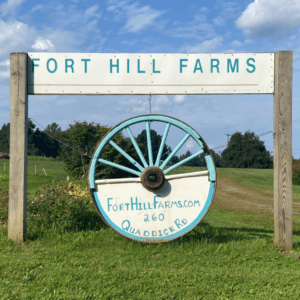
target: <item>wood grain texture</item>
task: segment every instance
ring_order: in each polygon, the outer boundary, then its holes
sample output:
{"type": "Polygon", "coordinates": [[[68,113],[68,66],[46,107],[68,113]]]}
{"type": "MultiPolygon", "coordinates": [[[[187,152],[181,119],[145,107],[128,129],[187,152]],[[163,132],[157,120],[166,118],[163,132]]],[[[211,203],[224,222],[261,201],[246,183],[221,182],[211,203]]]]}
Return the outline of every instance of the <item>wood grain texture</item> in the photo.
{"type": "Polygon", "coordinates": [[[9,203],[8,226],[8,237],[16,243],[23,241],[26,233],[26,212],[27,190],[27,133],[28,111],[27,78],[27,53],[12,53],[10,56],[10,162],[9,185],[9,203]]]}
{"type": "Polygon", "coordinates": [[[274,139],[274,223],[275,243],[288,249],[292,248],[293,244],[292,235],[292,82],[293,60],[293,51],[281,51],[276,53],[275,54],[275,76],[274,81],[275,85],[274,94],[274,104],[273,108],[274,112],[274,130],[275,134],[274,139]]]}

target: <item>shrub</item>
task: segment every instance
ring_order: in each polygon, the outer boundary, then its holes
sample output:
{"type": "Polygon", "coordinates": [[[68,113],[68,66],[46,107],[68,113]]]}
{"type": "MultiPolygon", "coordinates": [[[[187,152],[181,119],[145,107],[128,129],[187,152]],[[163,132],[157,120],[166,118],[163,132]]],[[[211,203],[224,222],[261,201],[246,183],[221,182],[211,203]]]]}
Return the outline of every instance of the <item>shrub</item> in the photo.
{"type": "Polygon", "coordinates": [[[300,185],[300,160],[296,160],[293,162],[292,169],[292,176],[293,184],[296,185],[300,185]]]}
{"type": "MultiPolygon", "coordinates": [[[[55,180],[48,182],[37,191],[34,197],[27,196],[27,227],[30,237],[34,231],[35,235],[43,230],[54,229],[60,232],[71,231],[71,232],[87,230],[98,230],[105,226],[104,223],[96,211],[87,187],[83,188],[70,182],[60,185],[56,183],[55,180]]],[[[0,188],[0,223],[8,224],[8,188],[2,185],[0,188]]]]}
{"type": "Polygon", "coordinates": [[[33,228],[35,227],[49,229],[54,228],[62,232],[67,231],[99,230],[104,224],[95,209],[89,192],[87,188],[83,189],[81,187],[70,182],[60,185],[56,183],[55,180],[46,184],[40,190],[36,191],[34,198],[27,200],[27,221],[28,227],[33,228]]]}
{"type": "Polygon", "coordinates": [[[9,190],[8,186],[1,185],[0,188],[0,223],[2,223],[7,224],[8,216],[8,204],[9,190]]]}

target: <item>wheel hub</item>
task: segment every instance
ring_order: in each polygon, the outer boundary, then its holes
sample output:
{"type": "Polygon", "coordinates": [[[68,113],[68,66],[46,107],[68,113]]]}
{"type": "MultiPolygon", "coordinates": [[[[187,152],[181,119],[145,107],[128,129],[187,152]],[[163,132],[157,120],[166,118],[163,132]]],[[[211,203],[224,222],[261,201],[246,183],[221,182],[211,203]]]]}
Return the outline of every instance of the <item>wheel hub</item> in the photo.
{"type": "Polygon", "coordinates": [[[151,190],[155,190],[162,186],[163,183],[165,178],[164,175],[163,171],[160,168],[152,166],[153,167],[148,167],[142,172],[141,177],[141,182],[144,187],[148,190],[153,191],[151,190]]]}

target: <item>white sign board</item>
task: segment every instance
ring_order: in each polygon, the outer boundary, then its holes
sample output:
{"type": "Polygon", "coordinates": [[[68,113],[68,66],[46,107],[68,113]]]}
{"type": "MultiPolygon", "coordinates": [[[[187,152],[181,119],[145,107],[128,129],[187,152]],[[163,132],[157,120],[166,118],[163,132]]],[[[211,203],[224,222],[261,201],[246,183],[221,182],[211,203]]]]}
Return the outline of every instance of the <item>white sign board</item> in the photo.
{"type": "Polygon", "coordinates": [[[153,191],[149,191],[142,186],[140,178],[136,178],[105,180],[96,180],[96,190],[94,194],[94,201],[97,208],[101,215],[108,224],[111,227],[119,233],[128,238],[145,242],[165,242],[180,237],[191,230],[202,220],[209,208],[213,199],[215,188],[215,182],[209,181],[209,175],[207,171],[192,173],[166,176],[165,181],[159,189],[153,191]]]}
{"type": "Polygon", "coordinates": [[[222,53],[208,54],[125,54],[89,53],[28,53],[28,94],[91,94],[95,95],[124,94],[230,94],[257,93],[274,93],[274,53],[242,53],[226,54],[222,53]]]}

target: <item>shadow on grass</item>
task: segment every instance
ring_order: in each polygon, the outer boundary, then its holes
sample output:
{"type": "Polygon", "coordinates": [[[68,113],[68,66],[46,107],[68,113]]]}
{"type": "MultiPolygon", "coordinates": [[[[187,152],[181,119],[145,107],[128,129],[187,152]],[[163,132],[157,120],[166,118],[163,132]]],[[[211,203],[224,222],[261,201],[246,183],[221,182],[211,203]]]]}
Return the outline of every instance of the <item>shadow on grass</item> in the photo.
{"type": "MultiPolygon", "coordinates": [[[[236,227],[215,227],[206,222],[202,222],[191,231],[185,235],[170,242],[172,244],[179,244],[177,245],[186,244],[196,244],[203,243],[220,244],[227,243],[233,241],[238,241],[260,239],[272,239],[273,230],[269,229],[260,229],[244,227],[234,228],[236,227]]],[[[146,244],[142,243],[140,247],[146,247],[150,245],[158,245],[156,244],[146,244]]],[[[128,240],[129,243],[139,243],[131,240],[128,240]]]]}
{"type": "Polygon", "coordinates": [[[209,223],[203,222],[199,225],[192,231],[188,234],[180,238],[180,242],[185,243],[192,243],[200,241],[205,241],[208,243],[226,243],[232,241],[237,241],[257,239],[257,238],[261,239],[265,239],[270,238],[274,231],[267,229],[259,229],[244,227],[234,228],[236,227],[212,227],[209,223]]]}
{"type": "MultiPolygon", "coordinates": [[[[233,241],[237,241],[259,239],[273,239],[274,230],[268,229],[260,229],[244,227],[234,228],[236,227],[212,227],[209,223],[203,222],[199,225],[192,231],[179,239],[179,243],[195,243],[200,241],[204,241],[208,243],[216,243],[214,244],[227,243],[233,241]]],[[[300,233],[299,231],[293,231],[293,235],[299,235],[300,233]]],[[[299,247],[300,249],[300,242],[299,247]]]]}

